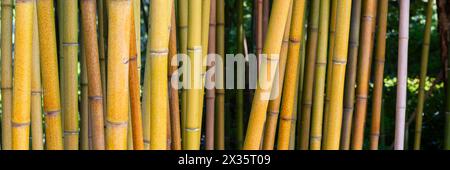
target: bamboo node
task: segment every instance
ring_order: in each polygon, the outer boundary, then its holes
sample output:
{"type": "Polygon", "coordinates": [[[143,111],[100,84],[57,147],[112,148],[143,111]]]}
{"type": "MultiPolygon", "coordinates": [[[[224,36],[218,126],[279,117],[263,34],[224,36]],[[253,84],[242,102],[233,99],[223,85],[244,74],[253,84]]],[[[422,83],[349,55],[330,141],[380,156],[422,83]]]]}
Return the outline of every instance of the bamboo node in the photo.
{"type": "Polygon", "coordinates": [[[23,127],[28,126],[32,123],[28,122],[24,122],[24,123],[13,122],[12,120],[11,124],[13,124],[10,126],[14,127],[18,127],[17,128],[19,127],[23,127]]]}
{"type": "Polygon", "coordinates": [[[78,135],[79,133],[79,131],[75,130],[64,130],[64,135],[78,135]]]}
{"type": "Polygon", "coordinates": [[[280,119],[284,121],[288,121],[291,122],[296,121],[296,119],[292,117],[288,117],[288,118],[281,116],[280,119]]]}
{"type": "Polygon", "coordinates": [[[49,111],[45,112],[46,116],[51,116],[51,117],[59,115],[57,114],[61,112],[61,110],[56,110],[54,111],[49,111]]]}
{"type": "Polygon", "coordinates": [[[279,115],[279,111],[269,111],[268,114],[270,116],[278,116],[279,115]]]}
{"type": "Polygon", "coordinates": [[[88,99],[91,100],[103,100],[103,96],[88,96],[88,99]]]}
{"type": "Polygon", "coordinates": [[[356,95],[357,100],[367,100],[368,98],[368,96],[364,95],[356,95]]]}
{"type": "Polygon", "coordinates": [[[333,64],[336,64],[343,65],[347,64],[347,61],[345,60],[333,59],[333,64]]]}
{"type": "Polygon", "coordinates": [[[321,66],[326,66],[327,64],[326,60],[325,62],[323,61],[318,61],[317,60],[316,65],[321,66]]]}
{"type": "Polygon", "coordinates": [[[106,122],[106,126],[113,127],[127,127],[128,125],[128,121],[120,122],[114,122],[107,120],[106,122]]]}
{"type": "Polygon", "coordinates": [[[31,93],[33,95],[38,95],[42,94],[42,90],[32,90],[31,93]]]}
{"type": "Polygon", "coordinates": [[[163,49],[161,50],[150,50],[150,56],[155,57],[166,57],[168,54],[168,49],[163,49]]]}
{"type": "Polygon", "coordinates": [[[12,87],[1,87],[2,92],[4,90],[12,90],[12,87]]]}
{"type": "Polygon", "coordinates": [[[200,131],[200,128],[186,128],[185,130],[188,132],[196,132],[200,131]]]}
{"type": "Polygon", "coordinates": [[[195,52],[193,53],[198,52],[202,52],[202,47],[200,46],[196,46],[198,47],[188,48],[187,47],[187,51],[190,52],[195,52]]]}
{"type": "Polygon", "coordinates": [[[77,42],[65,42],[61,44],[64,46],[79,46],[79,43],[77,42]]]}

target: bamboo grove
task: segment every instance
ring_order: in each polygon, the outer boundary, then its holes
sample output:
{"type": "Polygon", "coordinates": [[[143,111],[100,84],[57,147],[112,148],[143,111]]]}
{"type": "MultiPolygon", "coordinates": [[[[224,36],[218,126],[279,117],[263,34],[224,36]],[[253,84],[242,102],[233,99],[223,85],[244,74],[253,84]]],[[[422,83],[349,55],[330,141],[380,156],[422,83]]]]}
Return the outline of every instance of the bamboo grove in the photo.
{"type": "MultiPolygon", "coordinates": [[[[450,83],[448,78],[449,24],[450,2],[439,0],[423,0],[418,3],[405,0],[277,0],[37,0],[1,0],[1,150],[259,150],[334,150],[423,149],[427,99],[432,95],[432,89],[443,85],[445,93],[439,100],[443,101],[441,115],[450,112],[450,83]],[[417,94],[410,95],[411,51],[420,50],[417,94]],[[412,25],[415,21],[411,10],[419,5],[423,23],[420,29],[420,46],[412,46],[410,40],[412,25]],[[430,44],[440,41],[440,73],[430,86],[429,63],[437,60],[430,55],[436,48],[430,44]],[[386,91],[389,78],[386,73],[390,63],[395,63],[394,92],[386,91]],[[384,111],[395,110],[388,120],[384,111]],[[385,99],[386,93],[395,93],[389,101],[385,99]],[[384,129],[386,122],[395,125],[388,130],[384,129]],[[398,23],[391,23],[391,17],[398,18],[398,23]],[[385,143],[387,136],[392,143],[385,143]]],[[[443,124],[441,149],[450,149],[450,118],[448,114],[438,119],[443,124]]]]}

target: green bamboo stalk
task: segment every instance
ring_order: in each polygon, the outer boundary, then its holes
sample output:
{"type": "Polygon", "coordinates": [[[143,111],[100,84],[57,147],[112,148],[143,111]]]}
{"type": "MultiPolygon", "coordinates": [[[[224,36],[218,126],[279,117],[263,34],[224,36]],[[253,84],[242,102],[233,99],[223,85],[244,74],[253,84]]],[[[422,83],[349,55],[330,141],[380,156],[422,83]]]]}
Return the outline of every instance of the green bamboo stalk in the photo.
{"type": "Polygon", "coordinates": [[[10,150],[12,144],[11,125],[12,103],[12,27],[13,5],[13,0],[2,0],[1,3],[1,66],[1,86],[2,108],[2,150],[10,150]]]}
{"type": "MultiPolygon", "coordinates": [[[[236,134],[236,149],[241,149],[242,147],[243,141],[244,121],[244,89],[239,89],[239,86],[236,90],[236,120],[235,118],[236,126],[236,131],[235,136],[236,134]]],[[[236,2],[237,18],[237,26],[236,24],[237,30],[237,50],[238,54],[244,54],[244,37],[243,14],[243,0],[237,0],[236,2]]]]}
{"type": "Polygon", "coordinates": [[[416,150],[420,150],[421,142],[422,123],[423,113],[425,98],[425,86],[427,74],[427,70],[429,54],[430,43],[431,35],[431,29],[433,9],[434,0],[428,0],[428,3],[426,13],[426,22],[424,34],[424,39],[422,47],[421,67],[420,76],[419,91],[417,111],[416,118],[415,137],[414,144],[414,149],[416,150]]]}

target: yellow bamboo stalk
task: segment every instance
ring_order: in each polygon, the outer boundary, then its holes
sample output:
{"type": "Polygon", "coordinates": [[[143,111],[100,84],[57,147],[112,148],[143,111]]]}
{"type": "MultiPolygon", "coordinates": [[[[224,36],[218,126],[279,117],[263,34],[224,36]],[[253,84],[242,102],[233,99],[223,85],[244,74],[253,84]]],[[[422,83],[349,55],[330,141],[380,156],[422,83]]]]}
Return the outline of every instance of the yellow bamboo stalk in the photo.
{"type": "MultiPolygon", "coordinates": [[[[216,108],[215,113],[215,123],[214,121],[215,129],[214,136],[215,148],[217,150],[225,150],[225,141],[224,137],[225,131],[225,120],[224,122],[225,117],[224,112],[225,114],[225,91],[223,87],[224,83],[224,67],[216,67],[216,73],[215,77],[216,83],[216,87],[215,94],[216,98],[215,107],[216,108]]],[[[224,62],[225,48],[224,43],[225,29],[224,24],[225,26],[225,0],[217,0],[216,7],[216,12],[217,16],[216,17],[217,21],[216,26],[216,51],[219,56],[224,62]]]]}
{"type": "Polygon", "coordinates": [[[14,59],[15,65],[14,69],[13,92],[12,134],[12,150],[28,150],[29,148],[30,113],[31,103],[31,79],[33,48],[33,17],[34,5],[32,0],[20,0],[16,2],[16,17],[15,21],[16,23],[15,50],[16,48],[14,59]]]}
{"type": "Polygon", "coordinates": [[[155,150],[163,150],[167,149],[167,132],[167,128],[168,103],[168,82],[167,75],[168,67],[167,69],[169,35],[170,15],[171,14],[170,9],[171,7],[169,1],[165,0],[152,0],[150,7],[151,14],[150,15],[151,28],[149,34],[148,34],[151,38],[149,47],[151,64],[147,68],[151,69],[151,82],[150,89],[151,93],[150,108],[151,115],[150,116],[151,125],[150,130],[150,149],[155,150]]]}
{"type": "Polygon", "coordinates": [[[200,135],[201,135],[199,118],[202,114],[202,108],[199,107],[200,98],[202,97],[202,66],[202,44],[201,40],[202,38],[201,34],[202,24],[202,0],[189,0],[188,5],[189,9],[188,22],[188,30],[192,30],[188,32],[188,55],[190,60],[189,71],[189,84],[187,94],[188,103],[187,108],[185,124],[186,124],[186,128],[184,130],[185,135],[183,138],[185,143],[184,145],[184,149],[191,150],[198,150],[200,147],[200,135]]]}
{"type": "Polygon", "coordinates": [[[61,112],[58,69],[56,45],[57,47],[54,14],[53,0],[40,0],[37,2],[38,16],[39,40],[39,49],[41,58],[41,73],[43,85],[44,107],[44,111],[46,115],[46,148],[49,150],[62,150],[63,148],[62,134],[61,117],[61,112]]]}
{"type": "Polygon", "coordinates": [[[1,87],[2,109],[2,150],[10,150],[12,142],[11,127],[12,101],[12,38],[12,21],[13,11],[13,0],[2,0],[1,3],[1,66],[1,87]]]}
{"type": "MultiPolygon", "coordinates": [[[[328,121],[329,107],[332,87],[331,83],[332,79],[332,70],[333,62],[332,64],[333,59],[335,44],[337,15],[337,8],[338,0],[332,0],[330,20],[329,42],[328,50],[327,69],[326,81],[325,100],[324,111],[323,134],[324,134],[326,134],[328,121]]],[[[322,141],[326,141],[326,136],[324,135],[322,141]]],[[[325,143],[323,142],[322,142],[322,146],[325,143]]]]}
{"type": "Polygon", "coordinates": [[[348,49],[349,33],[350,25],[351,5],[351,0],[342,0],[337,2],[337,7],[336,18],[338,18],[336,25],[335,44],[333,57],[332,76],[331,82],[326,84],[332,84],[332,87],[330,97],[329,112],[327,125],[327,129],[325,134],[326,138],[323,148],[325,150],[335,150],[339,149],[339,145],[341,129],[343,97],[346,64],[348,49]]]}
{"type": "Polygon", "coordinates": [[[310,146],[309,148],[312,150],[320,150],[321,146],[322,132],[323,112],[324,100],[325,82],[326,76],[327,54],[328,54],[327,48],[328,44],[330,8],[330,1],[326,0],[322,0],[320,6],[320,21],[319,26],[317,54],[315,70],[314,94],[313,98],[312,115],[311,125],[310,146]]]}
{"type": "Polygon", "coordinates": [[[299,68],[301,37],[303,30],[304,12],[306,4],[306,1],[302,0],[294,0],[293,6],[292,19],[292,24],[285,24],[290,27],[289,45],[287,61],[285,79],[286,80],[284,84],[281,108],[280,122],[278,136],[278,150],[285,150],[289,149],[290,143],[291,128],[293,119],[292,118],[295,113],[296,91],[298,81],[297,79],[297,75],[299,68]]]}
{"type": "MultiPolygon", "coordinates": [[[[184,54],[187,55],[187,51],[188,31],[188,0],[178,0],[178,14],[179,12],[178,25],[179,35],[178,35],[180,40],[178,41],[179,43],[180,54],[184,54]]],[[[185,133],[187,105],[187,90],[186,88],[188,84],[188,80],[183,80],[182,98],[181,111],[181,124],[182,136],[184,139],[185,133]]],[[[187,68],[186,63],[183,63],[185,69],[183,71],[186,75],[187,71],[187,68]]],[[[182,143],[183,147],[184,147],[185,142],[182,143]]]]}
{"type": "Polygon", "coordinates": [[[39,44],[38,25],[37,16],[36,1],[33,1],[34,8],[33,29],[33,50],[32,63],[31,94],[31,122],[32,144],[32,150],[43,150],[43,139],[42,116],[42,93],[40,69],[39,48],[39,44]]]}
{"type": "Polygon", "coordinates": [[[87,73],[88,81],[89,109],[90,111],[89,116],[91,127],[90,131],[92,135],[92,149],[97,150],[105,150],[104,125],[104,119],[102,86],[100,69],[98,47],[99,49],[99,44],[97,40],[96,17],[95,15],[96,11],[96,3],[90,0],[82,0],[81,3],[83,37],[84,45],[83,45],[86,58],[87,73]]]}
{"type": "MultiPolygon", "coordinates": [[[[202,0],[202,6],[201,31],[202,29],[201,34],[202,54],[202,70],[201,74],[202,76],[201,95],[199,104],[198,108],[203,109],[204,103],[204,98],[203,96],[205,95],[204,84],[206,76],[207,64],[208,45],[209,41],[209,33],[210,19],[210,15],[211,1],[209,0],[202,0]]],[[[199,116],[199,120],[200,132],[202,127],[203,114],[202,111],[199,116]]]]}
{"type": "Polygon", "coordinates": [[[289,11],[288,9],[291,3],[291,0],[285,1],[274,1],[272,8],[272,12],[269,24],[268,32],[265,45],[263,52],[266,56],[261,62],[259,76],[267,81],[260,80],[259,85],[256,89],[251,111],[247,131],[243,149],[246,150],[255,150],[259,149],[262,137],[267,108],[269,102],[269,98],[274,80],[275,72],[272,70],[275,70],[274,66],[277,67],[282,41],[284,31],[289,11]]]}
{"type": "Polygon", "coordinates": [[[129,108],[128,102],[129,97],[128,80],[128,72],[130,32],[130,20],[131,0],[110,0],[108,3],[108,55],[107,92],[108,90],[107,97],[108,102],[107,107],[106,134],[106,149],[111,150],[127,150],[127,132],[129,108]]]}
{"type": "Polygon", "coordinates": [[[78,126],[78,44],[78,2],[75,0],[64,0],[63,3],[63,18],[64,22],[63,29],[63,34],[62,50],[64,58],[63,74],[65,79],[62,91],[64,100],[63,111],[64,109],[64,146],[66,150],[78,150],[78,139],[79,135],[78,126]]]}
{"type": "MultiPolygon", "coordinates": [[[[138,81],[140,85],[141,76],[140,72],[142,63],[141,62],[141,26],[141,0],[133,0],[134,18],[135,37],[136,47],[137,57],[137,61],[138,77],[138,81]]],[[[140,91],[139,92],[140,94],[140,91]]]]}
{"type": "MultiPolygon", "coordinates": [[[[276,99],[270,101],[268,107],[267,118],[265,126],[262,149],[267,150],[273,150],[275,141],[275,136],[280,108],[281,102],[281,97],[283,89],[282,90],[286,71],[285,73],[287,59],[289,43],[290,34],[291,16],[288,16],[288,20],[284,32],[283,40],[280,52],[280,58],[278,71],[275,76],[274,86],[272,89],[272,95],[276,95],[276,99]]],[[[289,15],[292,15],[292,8],[291,11],[289,15]]]]}

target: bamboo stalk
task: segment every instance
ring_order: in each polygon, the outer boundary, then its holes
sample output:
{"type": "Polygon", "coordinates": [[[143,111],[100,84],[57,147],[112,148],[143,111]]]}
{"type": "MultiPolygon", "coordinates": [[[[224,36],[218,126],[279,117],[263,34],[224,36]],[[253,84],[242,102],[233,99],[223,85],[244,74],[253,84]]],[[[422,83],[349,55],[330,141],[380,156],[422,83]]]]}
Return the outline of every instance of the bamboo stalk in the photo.
{"type": "Polygon", "coordinates": [[[32,0],[23,0],[21,1],[16,1],[16,20],[15,18],[16,26],[15,45],[14,64],[15,62],[13,85],[13,109],[11,122],[12,126],[12,150],[29,150],[29,143],[31,96],[31,80],[33,49],[33,17],[34,5],[32,0]]]}
{"type": "Polygon", "coordinates": [[[263,140],[262,149],[267,150],[273,150],[275,141],[275,137],[278,120],[280,110],[282,91],[285,75],[286,64],[287,60],[289,43],[290,34],[291,28],[290,30],[292,10],[291,8],[286,24],[283,37],[283,41],[281,46],[280,55],[280,59],[279,64],[275,78],[274,84],[270,95],[274,95],[277,97],[273,100],[269,101],[269,103],[267,115],[267,119],[265,125],[263,140]]]}
{"type": "Polygon", "coordinates": [[[63,145],[62,136],[60,94],[59,88],[57,55],[56,46],[56,36],[53,6],[53,0],[40,0],[37,2],[38,16],[39,38],[39,49],[41,58],[41,73],[43,85],[44,107],[44,112],[46,116],[46,136],[46,149],[51,150],[63,150],[63,145]]]}
{"type": "MultiPolygon", "coordinates": [[[[307,36],[306,31],[302,31],[303,33],[301,36],[300,56],[299,76],[298,89],[297,99],[299,104],[297,104],[297,111],[298,109],[297,116],[299,118],[301,118],[301,112],[302,103],[301,105],[303,91],[304,73],[305,60],[306,52],[306,34],[307,36]]],[[[297,133],[301,132],[301,121],[297,121],[296,123],[296,127],[295,140],[300,142],[300,138],[302,136],[297,133]]],[[[300,144],[301,143],[297,142],[294,147],[298,150],[300,149],[300,144]]],[[[303,24],[302,29],[306,30],[306,25],[308,24],[303,24]]],[[[306,19],[307,15],[304,15],[304,20],[306,19]]],[[[307,11],[306,9],[305,12],[307,11]]]]}
{"type": "MultiPolygon", "coordinates": [[[[331,83],[332,79],[332,72],[334,51],[335,45],[337,21],[337,10],[338,0],[332,0],[330,19],[329,43],[328,50],[327,70],[326,85],[325,97],[324,114],[323,138],[322,141],[326,141],[326,136],[328,124],[329,107],[331,98],[332,87],[331,83]]],[[[322,147],[323,149],[324,142],[322,142],[322,147]]]]}
{"type": "Polygon", "coordinates": [[[357,85],[356,91],[356,95],[355,116],[354,125],[352,129],[352,141],[351,150],[362,150],[363,142],[365,121],[367,108],[367,102],[369,86],[370,76],[370,70],[371,41],[373,40],[372,35],[373,37],[372,31],[375,20],[374,21],[375,10],[376,12],[375,4],[378,2],[375,0],[369,0],[365,1],[362,16],[361,31],[360,46],[358,62],[357,85]]]}
{"type": "Polygon", "coordinates": [[[398,63],[398,70],[397,95],[396,110],[395,131],[394,150],[403,150],[404,146],[405,118],[406,107],[407,83],[407,70],[408,50],[409,28],[409,20],[410,0],[400,0],[400,14],[399,21],[400,19],[399,30],[399,40],[398,63]]]}
{"type": "Polygon", "coordinates": [[[313,91],[314,75],[314,68],[316,60],[317,51],[318,29],[319,23],[320,1],[313,1],[311,7],[308,23],[308,35],[306,47],[305,69],[305,73],[304,77],[302,98],[301,117],[301,130],[300,135],[301,135],[299,143],[301,150],[308,150],[309,146],[309,141],[311,121],[311,111],[313,91]]]}
{"type": "Polygon", "coordinates": [[[108,14],[108,57],[107,92],[108,90],[107,97],[108,102],[107,109],[106,132],[106,149],[111,150],[127,150],[127,131],[129,107],[128,103],[129,99],[128,81],[128,73],[129,67],[128,63],[129,59],[130,25],[130,14],[131,0],[111,0],[107,2],[109,11],[108,14]]]}
{"type": "MultiPolygon", "coordinates": [[[[211,4],[210,0],[202,0],[201,29],[201,34],[202,54],[202,70],[201,74],[202,78],[201,83],[202,81],[201,88],[201,95],[199,103],[198,102],[200,110],[203,110],[204,102],[204,98],[205,92],[204,85],[206,76],[207,63],[207,59],[209,40],[209,36],[210,16],[210,12],[211,4]]],[[[201,132],[202,126],[203,114],[204,113],[200,112],[199,121],[200,132],[201,132]]]]}
{"type": "Polygon", "coordinates": [[[329,28],[330,6],[331,1],[324,1],[320,2],[320,11],[318,41],[317,54],[314,79],[314,89],[313,100],[311,125],[310,144],[310,150],[320,150],[321,145],[322,133],[323,109],[324,103],[325,81],[326,77],[327,53],[328,42],[329,28]]]}
{"type": "Polygon", "coordinates": [[[81,0],[82,17],[83,39],[85,44],[84,49],[86,57],[86,61],[88,82],[88,87],[90,119],[92,131],[92,148],[95,150],[101,150],[105,149],[104,131],[103,108],[103,99],[100,68],[99,59],[98,47],[99,47],[96,34],[97,34],[96,23],[96,16],[94,15],[96,12],[96,5],[94,1],[86,0],[81,0]]]}
{"type": "Polygon", "coordinates": [[[187,92],[187,100],[188,98],[186,117],[185,123],[186,127],[184,130],[185,135],[183,137],[185,144],[183,148],[187,150],[198,150],[200,147],[200,134],[201,134],[199,121],[202,111],[199,104],[202,93],[201,83],[202,79],[201,72],[202,74],[202,67],[200,67],[202,64],[202,44],[201,40],[202,38],[201,33],[202,23],[201,25],[202,15],[202,0],[190,0],[188,3],[189,10],[188,19],[188,30],[197,30],[195,31],[188,31],[188,45],[187,49],[190,60],[189,71],[189,84],[187,92]]]}
{"type": "Polygon", "coordinates": [[[330,99],[328,118],[327,126],[325,135],[326,140],[324,141],[323,148],[325,150],[335,150],[339,149],[339,145],[341,129],[343,98],[344,86],[345,72],[347,60],[348,46],[350,25],[351,9],[351,0],[343,0],[341,1],[337,1],[336,16],[339,20],[336,21],[336,28],[334,49],[332,67],[332,75],[331,82],[327,83],[333,85],[331,90],[330,99]]]}
{"type": "Polygon", "coordinates": [[[374,62],[375,62],[375,76],[373,93],[372,110],[372,116],[370,145],[370,149],[377,150],[380,136],[381,113],[382,103],[382,94],[384,83],[383,78],[385,58],[386,48],[386,34],[387,28],[388,6],[388,0],[380,0],[378,6],[378,24],[377,37],[376,54],[374,62]]]}
{"type": "Polygon", "coordinates": [[[257,87],[254,98],[250,115],[247,131],[243,149],[246,150],[254,150],[259,149],[262,137],[267,108],[269,101],[268,99],[272,88],[273,82],[274,77],[276,72],[273,72],[274,68],[273,67],[278,65],[278,61],[281,47],[284,30],[289,12],[285,9],[289,8],[291,1],[274,1],[272,9],[272,13],[269,25],[268,32],[266,39],[266,44],[263,51],[267,55],[265,59],[262,59],[260,67],[260,78],[262,77],[266,79],[266,81],[259,82],[259,87],[257,87]]]}
{"type": "MultiPolygon", "coordinates": [[[[296,122],[292,117],[297,114],[295,109],[297,108],[295,102],[298,93],[296,91],[298,81],[297,76],[299,68],[301,37],[303,31],[304,17],[305,11],[306,1],[302,0],[294,0],[292,10],[292,17],[291,24],[286,24],[290,28],[289,43],[287,61],[285,73],[285,82],[283,86],[283,92],[281,108],[280,122],[278,136],[278,150],[285,150],[289,149],[292,122],[296,122]]],[[[321,1],[317,1],[317,4],[313,4],[314,8],[314,5],[318,5],[321,1]]]]}
{"type": "Polygon", "coordinates": [[[33,1],[34,16],[33,17],[33,51],[32,62],[31,94],[31,120],[32,146],[32,150],[44,150],[43,141],[42,115],[42,91],[40,70],[39,48],[39,44],[38,25],[37,16],[36,1],[33,1]]]}
{"type": "Polygon", "coordinates": [[[1,87],[2,109],[2,150],[8,150],[12,149],[12,129],[11,125],[12,105],[12,57],[12,28],[13,4],[13,0],[2,0],[1,3],[1,66],[1,87]]]}
{"type": "MultiPolygon", "coordinates": [[[[205,149],[208,150],[214,150],[214,138],[215,132],[214,134],[215,128],[214,130],[215,124],[215,89],[213,86],[211,89],[207,89],[206,92],[206,140],[205,149]]],[[[211,0],[210,5],[210,22],[209,27],[208,54],[215,54],[216,52],[216,0],[211,0]]],[[[208,70],[215,68],[215,58],[208,56],[207,61],[208,66],[208,70]]],[[[207,72],[206,78],[211,77],[211,79],[215,80],[215,74],[210,75],[209,76],[207,72]]]]}
{"type": "MultiPolygon", "coordinates": [[[[216,69],[215,79],[216,87],[215,94],[216,98],[215,105],[215,120],[214,124],[215,128],[214,136],[215,148],[217,150],[225,150],[225,138],[224,140],[225,134],[225,91],[223,87],[224,85],[224,67],[217,64],[216,69]]],[[[224,28],[225,22],[225,0],[217,0],[216,7],[216,12],[217,16],[216,17],[217,21],[216,26],[216,51],[220,58],[224,61],[225,49],[225,26],[224,28]]]]}
{"type": "MultiPolygon", "coordinates": [[[[102,95],[106,97],[107,87],[107,81],[106,77],[107,71],[106,61],[107,53],[107,44],[108,38],[107,40],[108,30],[108,18],[107,11],[108,7],[107,4],[107,0],[98,0],[97,2],[98,14],[98,44],[99,56],[100,64],[100,68],[102,91],[102,95]]],[[[103,110],[105,111],[107,110],[106,106],[107,98],[103,98],[103,110]]],[[[104,112],[104,121],[106,121],[106,112],[104,112]]]]}
{"type": "MultiPolygon", "coordinates": [[[[271,4],[270,0],[263,0],[263,11],[262,28],[262,41],[266,41],[266,39],[268,28],[271,9],[271,4]]],[[[264,45],[263,43],[262,45],[264,45]]]]}
{"type": "Polygon", "coordinates": [[[416,118],[415,136],[414,145],[414,149],[416,150],[420,150],[421,143],[422,121],[425,98],[425,85],[427,74],[427,70],[429,54],[430,43],[431,35],[431,28],[432,20],[433,8],[434,0],[429,0],[428,3],[426,13],[426,22],[424,34],[424,41],[422,46],[421,69],[420,78],[418,102],[416,118]]]}
{"type": "Polygon", "coordinates": [[[166,127],[168,111],[168,86],[167,69],[169,37],[169,29],[171,12],[167,9],[171,8],[169,1],[165,0],[152,0],[150,6],[151,10],[150,19],[152,27],[149,32],[149,37],[152,37],[149,43],[150,43],[149,47],[151,64],[148,68],[150,68],[151,76],[150,95],[152,100],[150,100],[150,126],[150,149],[155,150],[163,150],[167,149],[166,144],[167,128],[160,128],[162,127],[166,127]]]}
{"type": "MultiPolygon", "coordinates": [[[[178,40],[180,52],[178,53],[187,55],[188,30],[188,1],[184,0],[180,1],[180,0],[178,2],[178,11],[179,15],[178,22],[178,30],[179,35],[178,35],[180,40],[179,41],[178,40]]],[[[184,139],[185,133],[186,124],[187,102],[187,91],[186,87],[187,87],[189,81],[184,79],[187,76],[183,76],[183,82],[182,97],[181,110],[182,108],[181,115],[181,124],[182,136],[184,139]]],[[[189,63],[183,63],[184,67],[185,65],[183,72],[187,74],[187,64],[189,63]]],[[[182,143],[183,147],[184,147],[185,142],[182,143]]]]}
{"type": "Polygon", "coordinates": [[[256,20],[257,18],[256,25],[256,53],[258,60],[258,65],[259,67],[259,62],[260,54],[262,54],[263,46],[263,0],[256,0],[256,9],[257,13],[256,20]]]}
{"type": "MultiPolygon", "coordinates": [[[[130,98],[131,118],[133,145],[134,150],[143,150],[144,148],[142,126],[141,110],[140,105],[141,105],[140,100],[140,88],[139,75],[140,75],[138,67],[138,54],[136,42],[135,25],[133,22],[131,25],[130,47],[129,78],[130,98]]],[[[131,18],[134,18],[134,9],[132,7],[131,18]]]]}
{"type": "Polygon", "coordinates": [[[346,71],[345,87],[344,92],[344,104],[343,113],[342,134],[340,146],[341,150],[349,150],[350,146],[352,125],[355,100],[355,86],[357,70],[358,56],[360,42],[359,41],[360,37],[361,17],[362,1],[358,0],[353,0],[352,11],[350,34],[349,46],[348,63],[346,71]]]}
{"type": "MultiPolygon", "coordinates": [[[[235,136],[236,149],[242,149],[244,130],[244,89],[240,89],[237,86],[236,91],[236,113],[235,117],[236,131],[235,136]]],[[[237,22],[236,26],[237,32],[237,43],[236,41],[237,49],[237,53],[240,54],[244,54],[244,40],[245,34],[244,36],[243,15],[243,0],[237,0],[236,2],[237,22]]]]}
{"type": "MultiPolygon", "coordinates": [[[[64,130],[65,117],[64,116],[66,107],[65,106],[65,92],[62,90],[65,89],[65,67],[64,60],[65,60],[64,56],[63,47],[64,27],[64,1],[56,1],[56,14],[57,20],[55,21],[58,25],[57,32],[58,33],[57,40],[58,42],[57,51],[59,66],[59,74],[60,92],[61,108],[62,128],[63,132],[64,130]]],[[[63,134],[63,138],[64,140],[64,136],[63,134]]]]}
{"type": "Polygon", "coordinates": [[[62,50],[64,58],[63,74],[64,74],[63,78],[65,79],[62,91],[64,100],[63,108],[64,112],[64,146],[66,150],[78,150],[78,141],[79,136],[78,125],[78,44],[78,2],[75,0],[65,0],[63,3],[63,21],[64,19],[63,31],[62,50]]]}
{"type": "Polygon", "coordinates": [[[88,85],[87,69],[86,62],[86,52],[84,46],[85,46],[85,42],[83,36],[82,34],[80,40],[81,44],[80,53],[81,53],[80,58],[80,69],[81,67],[80,76],[81,93],[80,100],[80,132],[80,149],[83,150],[90,150],[89,139],[89,105],[88,107],[89,104],[88,85]]]}

